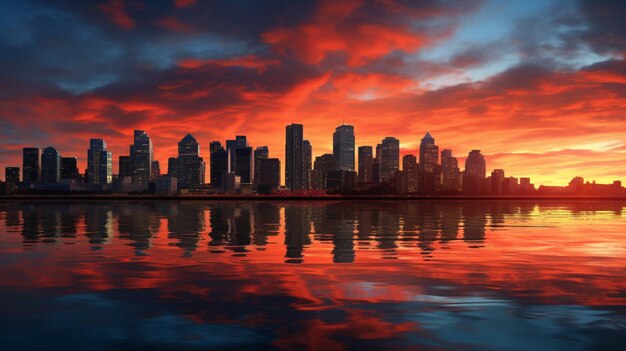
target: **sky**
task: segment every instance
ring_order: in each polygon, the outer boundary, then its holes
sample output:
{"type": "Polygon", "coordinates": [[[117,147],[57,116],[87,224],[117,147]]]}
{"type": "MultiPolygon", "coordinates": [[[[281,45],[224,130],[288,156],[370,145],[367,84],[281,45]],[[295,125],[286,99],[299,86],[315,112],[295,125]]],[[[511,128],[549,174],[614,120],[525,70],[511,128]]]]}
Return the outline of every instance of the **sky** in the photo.
{"type": "Polygon", "coordinates": [[[189,132],[199,141],[202,154],[208,162],[210,142],[247,134],[250,146],[269,146],[270,156],[284,159],[285,125],[292,123],[304,124],[304,136],[312,143],[314,156],[332,151],[332,132],[341,123],[355,125],[356,146],[375,145],[388,135],[400,139],[402,154],[417,154],[420,139],[428,130],[441,148],[450,148],[462,165],[469,150],[480,149],[486,155],[488,171],[502,167],[508,176],[529,176],[535,184],[564,185],[575,175],[605,183],[626,178],[626,1],[591,0],[457,1],[447,0],[241,1],[163,0],[118,0],[80,1],[0,0],[0,161],[0,167],[20,166],[23,146],[56,147],[63,156],[78,156],[81,171],[85,168],[89,138],[104,138],[113,154],[115,174],[118,156],[128,154],[134,128],[145,130],[153,140],[155,155],[165,172],[168,157],[176,156],[177,142],[189,132]]]}

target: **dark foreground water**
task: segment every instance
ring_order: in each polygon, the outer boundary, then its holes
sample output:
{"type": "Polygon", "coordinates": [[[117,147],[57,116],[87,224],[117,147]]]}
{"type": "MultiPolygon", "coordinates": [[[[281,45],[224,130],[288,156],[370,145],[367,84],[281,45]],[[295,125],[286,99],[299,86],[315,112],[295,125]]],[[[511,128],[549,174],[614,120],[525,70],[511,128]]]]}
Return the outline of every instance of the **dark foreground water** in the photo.
{"type": "Polygon", "coordinates": [[[221,202],[0,203],[0,350],[52,349],[65,350],[188,349],[371,350],[626,350],[626,203],[452,202],[331,202],[221,202]]]}

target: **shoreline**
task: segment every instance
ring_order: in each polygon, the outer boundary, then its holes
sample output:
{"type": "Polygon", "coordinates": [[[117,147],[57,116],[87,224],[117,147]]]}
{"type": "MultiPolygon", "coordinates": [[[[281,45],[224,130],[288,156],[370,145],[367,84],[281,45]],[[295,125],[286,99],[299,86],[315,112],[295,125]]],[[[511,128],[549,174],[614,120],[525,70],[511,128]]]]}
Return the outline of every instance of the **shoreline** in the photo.
{"type": "Polygon", "coordinates": [[[165,201],[421,201],[540,201],[626,201],[626,196],[360,196],[356,195],[334,196],[296,196],[232,195],[174,195],[170,196],[148,195],[19,195],[17,196],[0,196],[0,202],[43,201],[165,201]]]}

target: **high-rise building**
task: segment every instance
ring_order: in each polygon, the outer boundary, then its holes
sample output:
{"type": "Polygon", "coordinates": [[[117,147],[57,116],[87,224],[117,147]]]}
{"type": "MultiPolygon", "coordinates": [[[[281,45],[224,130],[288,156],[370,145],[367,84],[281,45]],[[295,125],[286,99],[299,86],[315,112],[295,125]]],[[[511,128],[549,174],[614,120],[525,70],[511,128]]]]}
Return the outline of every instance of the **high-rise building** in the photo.
{"type": "Polygon", "coordinates": [[[132,163],[131,156],[119,156],[118,167],[119,167],[118,178],[122,180],[125,178],[129,177],[133,178],[133,168],[132,163]]]}
{"type": "Polygon", "coordinates": [[[77,157],[61,157],[61,178],[64,179],[79,180],[79,172],[77,162],[77,157]]]}
{"type": "Polygon", "coordinates": [[[192,187],[202,185],[204,181],[204,162],[199,155],[200,151],[199,145],[195,138],[191,134],[187,134],[178,144],[177,172],[178,188],[192,187]]]}
{"type": "Polygon", "coordinates": [[[235,164],[235,174],[241,177],[241,184],[251,184],[253,180],[254,174],[254,153],[252,147],[239,147],[234,150],[235,164]]]}
{"type": "Polygon", "coordinates": [[[285,172],[285,183],[286,187],[293,191],[303,190],[305,183],[305,178],[303,174],[303,126],[300,124],[291,124],[286,127],[286,146],[285,153],[286,157],[285,172]]]}
{"type": "Polygon", "coordinates": [[[269,148],[266,146],[258,146],[254,151],[254,181],[255,185],[259,184],[261,168],[260,167],[261,160],[269,158],[269,148]]]}
{"type": "Polygon", "coordinates": [[[303,189],[311,189],[311,183],[312,161],[312,146],[308,140],[303,140],[303,162],[302,171],[304,180],[303,189]]]}
{"type": "Polygon", "coordinates": [[[178,158],[176,157],[171,157],[169,158],[168,159],[168,166],[167,175],[173,177],[177,177],[178,175],[178,158]]]}
{"type": "Polygon", "coordinates": [[[381,147],[380,156],[380,171],[381,181],[385,182],[391,180],[399,169],[400,151],[399,145],[399,140],[393,137],[386,137],[382,142],[381,147]]]}
{"type": "Polygon", "coordinates": [[[40,164],[41,158],[41,150],[38,148],[29,147],[25,147],[23,150],[23,182],[39,182],[41,178],[41,168],[40,164]]]}
{"type": "Polygon", "coordinates": [[[6,167],[5,170],[5,181],[8,183],[12,183],[13,185],[17,185],[20,181],[20,168],[18,167],[6,167]]]}
{"type": "MultiPolygon", "coordinates": [[[[419,170],[416,156],[408,154],[410,155],[406,155],[402,158],[403,164],[403,170],[402,175],[405,177],[406,191],[410,193],[418,192],[418,182],[419,170]]],[[[399,178],[398,181],[399,184],[399,178]]]]}
{"type": "Polygon", "coordinates": [[[326,181],[328,172],[332,171],[335,167],[334,157],[333,154],[325,154],[316,157],[314,163],[314,168],[312,172],[311,183],[311,189],[322,190],[327,189],[326,181]]]}
{"type": "Polygon", "coordinates": [[[259,162],[259,177],[257,181],[257,187],[260,192],[265,193],[271,193],[272,190],[276,190],[280,185],[280,160],[276,158],[262,158],[259,162]]]}
{"type": "Polygon", "coordinates": [[[228,168],[227,173],[235,172],[234,171],[235,166],[234,151],[237,146],[237,140],[226,140],[226,148],[228,159],[228,168]]]}
{"type": "Polygon", "coordinates": [[[156,182],[159,177],[160,177],[161,173],[160,168],[160,164],[158,160],[153,160],[152,162],[151,173],[150,182],[156,182]]]}
{"type": "Polygon", "coordinates": [[[503,195],[504,191],[504,186],[505,174],[504,170],[500,169],[494,169],[491,174],[491,187],[490,191],[491,195],[503,195]]]}
{"type": "Polygon", "coordinates": [[[229,161],[228,157],[228,153],[219,141],[214,141],[210,143],[210,181],[211,185],[215,188],[221,188],[223,175],[228,173],[229,161]]]}
{"type": "Polygon", "coordinates": [[[57,149],[53,147],[48,147],[43,150],[41,158],[41,181],[44,183],[51,184],[58,183],[61,178],[61,157],[57,149]]]}
{"type": "Polygon", "coordinates": [[[449,149],[444,149],[441,153],[441,163],[442,183],[442,187],[444,191],[460,191],[460,171],[458,165],[458,160],[452,156],[452,151],[449,149]]]}
{"type": "Polygon", "coordinates": [[[88,165],[87,170],[89,183],[94,184],[107,184],[112,182],[112,153],[108,151],[104,139],[90,139],[90,147],[88,150],[87,161],[88,165]]]}
{"type": "Polygon", "coordinates": [[[132,182],[138,184],[146,184],[150,182],[152,174],[151,169],[152,169],[153,153],[153,145],[147,133],[142,130],[134,130],[134,142],[130,149],[130,154],[133,172],[132,173],[132,182]]]}
{"type": "Polygon", "coordinates": [[[381,180],[381,166],[382,144],[377,144],[376,147],[375,158],[374,156],[372,167],[372,174],[373,182],[380,182],[381,180]]]}
{"type": "Polygon", "coordinates": [[[358,182],[373,182],[373,160],[374,162],[373,153],[373,148],[370,146],[360,146],[358,149],[358,182]]]}
{"type": "Polygon", "coordinates": [[[472,195],[479,194],[488,189],[484,189],[483,184],[485,183],[486,173],[486,164],[484,156],[481,154],[480,150],[472,150],[469,154],[465,162],[465,169],[463,173],[463,191],[465,194],[472,195]]]}
{"type": "Polygon", "coordinates": [[[438,170],[438,157],[439,155],[438,148],[433,137],[427,132],[425,136],[421,140],[419,154],[419,170],[420,174],[419,191],[426,194],[432,194],[436,192],[437,188],[437,180],[438,178],[436,174],[438,170]]]}
{"type": "Polygon", "coordinates": [[[333,154],[337,169],[353,171],[355,170],[354,162],[355,158],[355,142],[354,127],[350,125],[342,125],[337,127],[333,135],[333,154]]]}

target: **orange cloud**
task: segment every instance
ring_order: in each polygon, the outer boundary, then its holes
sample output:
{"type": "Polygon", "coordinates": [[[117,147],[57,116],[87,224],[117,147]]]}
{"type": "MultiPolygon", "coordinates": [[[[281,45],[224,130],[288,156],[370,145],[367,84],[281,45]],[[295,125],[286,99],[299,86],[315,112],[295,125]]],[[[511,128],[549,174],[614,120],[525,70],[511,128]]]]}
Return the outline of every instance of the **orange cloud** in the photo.
{"type": "Polygon", "coordinates": [[[130,16],[126,11],[126,5],[124,0],[110,0],[106,3],[98,5],[99,9],[112,21],[118,25],[125,28],[129,29],[135,26],[134,22],[130,16]]]}

